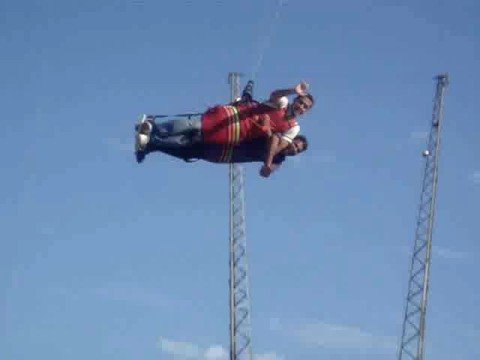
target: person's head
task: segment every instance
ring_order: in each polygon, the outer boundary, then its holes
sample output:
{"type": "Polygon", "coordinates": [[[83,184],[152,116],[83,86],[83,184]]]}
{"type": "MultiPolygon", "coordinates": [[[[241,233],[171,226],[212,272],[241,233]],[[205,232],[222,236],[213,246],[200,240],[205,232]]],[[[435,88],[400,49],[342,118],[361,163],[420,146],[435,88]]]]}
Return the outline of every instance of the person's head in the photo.
{"type": "Polygon", "coordinates": [[[302,115],[308,111],[313,107],[314,103],[314,99],[312,95],[310,94],[306,94],[304,95],[300,95],[294,98],[292,105],[292,109],[294,116],[298,116],[302,115]]]}
{"type": "Polygon", "coordinates": [[[306,137],[303,135],[297,135],[285,150],[283,151],[284,155],[289,156],[294,156],[299,154],[307,150],[308,146],[308,142],[306,137]]]}

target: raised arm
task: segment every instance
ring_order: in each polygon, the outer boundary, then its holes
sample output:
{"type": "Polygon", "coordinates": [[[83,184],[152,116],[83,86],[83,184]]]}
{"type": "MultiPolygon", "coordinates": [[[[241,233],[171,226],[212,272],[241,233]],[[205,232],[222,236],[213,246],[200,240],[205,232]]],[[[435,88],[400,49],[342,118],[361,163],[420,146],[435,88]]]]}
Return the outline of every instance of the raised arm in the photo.
{"type": "Polygon", "coordinates": [[[285,96],[292,95],[297,94],[295,95],[303,96],[307,94],[309,86],[306,82],[302,81],[293,88],[285,89],[281,89],[273,91],[270,96],[270,101],[276,103],[278,103],[280,99],[281,98],[285,96]]]}

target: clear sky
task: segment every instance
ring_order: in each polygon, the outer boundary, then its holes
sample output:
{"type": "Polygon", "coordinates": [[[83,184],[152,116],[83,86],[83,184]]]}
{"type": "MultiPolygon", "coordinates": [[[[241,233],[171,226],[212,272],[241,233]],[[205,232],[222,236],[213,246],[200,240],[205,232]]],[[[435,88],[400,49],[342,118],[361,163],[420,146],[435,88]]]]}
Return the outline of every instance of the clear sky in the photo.
{"type": "Polygon", "coordinates": [[[133,125],[140,114],[198,111],[229,100],[228,71],[238,71],[256,79],[255,97],[265,99],[273,89],[291,87],[303,79],[309,82],[317,106],[299,122],[310,141],[308,152],[290,160],[268,180],[258,176],[259,164],[246,165],[247,236],[251,287],[253,349],[257,360],[394,359],[400,336],[424,163],[422,156],[431,119],[436,74],[449,72],[451,82],[446,94],[427,326],[427,358],[439,360],[480,359],[480,287],[479,275],[480,153],[479,90],[480,78],[480,3],[476,0],[443,1],[343,0],[329,2],[300,0],[212,1],[97,0],[73,1],[46,0],[6,1],[0,3],[0,105],[2,110],[0,200],[0,358],[5,360],[42,359],[138,359],[225,360],[228,343],[228,166],[198,162],[191,165],[165,155],[151,155],[139,166],[133,156],[133,125]]]}

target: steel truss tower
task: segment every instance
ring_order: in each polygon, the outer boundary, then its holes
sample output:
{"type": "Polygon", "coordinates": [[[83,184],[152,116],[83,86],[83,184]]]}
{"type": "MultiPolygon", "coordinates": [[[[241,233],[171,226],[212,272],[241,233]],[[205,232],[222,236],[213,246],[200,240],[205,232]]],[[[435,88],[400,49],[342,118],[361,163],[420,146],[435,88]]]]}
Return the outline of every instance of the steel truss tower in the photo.
{"type": "MultiPolygon", "coordinates": [[[[245,217],[244,176],[244,168],[238,164],[229,164],[229,171],[230,193],[230,233],[229,237],[230,251],[230,256],[229,260],[230,272],[229,284],[230,290],[230,360],[252,360],[251,337],[250,306],[249,292],[248,269],[246,246],[245,217]]],[[[229,73],[228,81],[231,87],[231,100],[239,98],[240,88],[239,83],[240,73],[229,73]]]]}
{"type": "Polygon", "coordinates": [[[425,356],[424,346],[425,338],[425,329],[429,282],[432,242],[438,178],[438,164],[440,145],[440,133],[443,115],[444,94],[449,81],[447,73],[436,76],[437,83],[432,118],[431,128],[428,141],[428,148],[422,153],[426,161],[417,221],[414,247],[410,270],[407,300],[402,332],[402,336],[398,356],[399,360],[407,359],[424,360],[425,356]]]}

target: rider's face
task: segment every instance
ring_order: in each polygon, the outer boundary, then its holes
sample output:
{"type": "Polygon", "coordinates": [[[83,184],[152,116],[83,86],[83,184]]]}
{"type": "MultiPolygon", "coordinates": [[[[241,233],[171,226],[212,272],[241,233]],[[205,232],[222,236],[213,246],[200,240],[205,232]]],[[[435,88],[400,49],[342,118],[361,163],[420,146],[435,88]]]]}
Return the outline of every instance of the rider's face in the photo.
{"type": "Polygon", "coordinates": [[[296,155],[304,151],[305,149],[305,145],[303,141],[299,139],[294,139],[292,143],[285,149],[285,155],[292,156],[296,155]]]}
{"type": "Polygon", "coordinates": [[[311,100],[307,97],[303,96],[299,96],[294,99],[292,106],[293,111],[295,116],[299,116],[303,114],[309,110],[312,106],[313,104],[311,100]]]}

